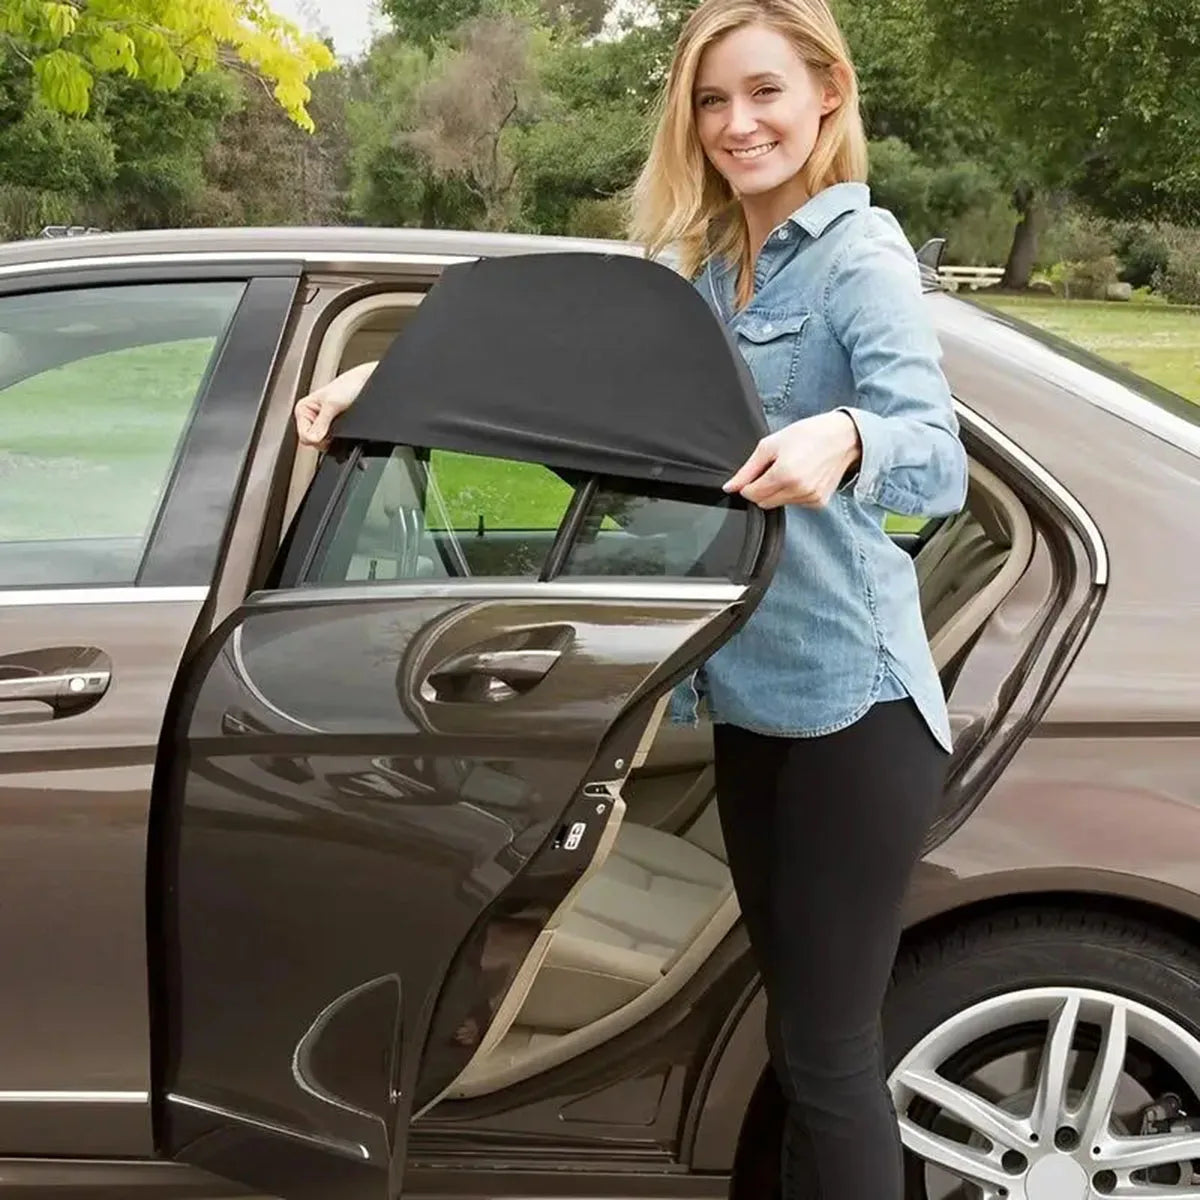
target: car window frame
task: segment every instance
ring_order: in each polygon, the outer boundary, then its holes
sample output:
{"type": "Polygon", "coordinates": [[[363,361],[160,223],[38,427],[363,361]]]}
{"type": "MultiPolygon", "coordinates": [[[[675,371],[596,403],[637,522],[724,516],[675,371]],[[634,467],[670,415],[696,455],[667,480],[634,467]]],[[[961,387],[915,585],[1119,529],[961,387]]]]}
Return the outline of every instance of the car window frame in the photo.
{"type": "Polygon", "coordinates": [[[295,310],[304,265],[301,259],[285,262],[179,263],[169,254],[158,260],[133,266],[97,263],[67,270],[50,269],[51,264],[30,264],[28,270],[0,277],[0,298],[113,287],[212,282],[241,283],[244,290],[210,359],[183,430],[153,518],[145,536],[137,572],[131,581],[16,585],[0,588],[0,595],[29,598],[44,593],[94,596],[101,602],[127,593],[210,587],[220,561],[235,496],[255,445],[258,428],[282,347],[295,310]]]}

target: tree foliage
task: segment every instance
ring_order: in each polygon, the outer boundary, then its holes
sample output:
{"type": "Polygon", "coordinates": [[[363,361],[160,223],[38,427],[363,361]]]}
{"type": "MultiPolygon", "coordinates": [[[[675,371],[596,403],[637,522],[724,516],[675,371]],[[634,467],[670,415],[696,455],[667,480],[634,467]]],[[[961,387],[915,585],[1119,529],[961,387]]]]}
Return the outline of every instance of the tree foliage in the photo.
{"type": "MultiPolygon", "coordinates": [[[[359,61],[333,66],[329,50],[271,14],[267,0],[0,0],[0,236],[32,232],[50,221],[124,226],[359,222],[432,227],[480,227],[623,236],[625,195],[644,159],[651,111],[681,26],[695,0],[379,0],[392,25],[359,61]]],[[[1200,215],[1200,0],[832,0],[858,66],[875,198],[896,212],[914,244],[944,234],[952,262],[1009,262],[1008,283],[1023,284],[1034,267],[1063,259],[1060,212],[1084,208],[1136,232],[1160,217],[1188,220],[1200,215]]],[[[1164,279],[1165,247],[1129,232],[1119,252],[1129,278],[1164,279]]]]}
{"type": "Polygon", "coordinates": [[[461,180],[436,177],[421,153],[408,140],[415,126],[416,96],[437,68],[428,51],[389,34],[375,43],[366,59],[351,70],[347,116],[350,150],[350,210],[354,219],[380,225],[468,228],[482,218],[481,204],[461,180]]]}
{"type": "Polygon", "coordinates": [[[461,25],[454,46],[418,90],[414,100],[414,127],[407,137],[408,144],[424,157],[435,177],[443,181],[460,181],[480,203],[486,228],[509,228],[518,219],[520,200],[519,166],[511,144],[522,128],[535,122],[541,96],[533,61],[538,32],[513,15],[476,16],[461,25]]]}
{"type": "Polygon", "coordinates": [[[1194,188],[1200,147],[1200,0],[1060,0],[1052,5],[1040,0],[1011,0],[982,6],[971,0],[924,0],[931,21],[933,60],[1007,141],[1018,144],[1032,184],[1082,188],[1097,164],[1136,164],[1142,169],[1151,165],[1158,184],[1149,202],[1169,206],[1194,188]]]}
{"type": "Polygon", "coordinates": [[[204,157],[205,190],[191,223],[230,225],[329,225],[345,223],[350,158],[347,123],[348,77],[342,69],[323,74],[314,81],[310,109],[316,126],[315,135],[306,134],[295,126],[261,88],[240,79],[236,108],[222,121],[204,157]]]}
{"type": "Polygon", "coordinates": [[[326,45],[272,12],[266,0],[0,0],[0,46],[30,65],[37,97],[48,107],[68,115],[85,116],[91,108],[97,77],[120,75],[142,81],[155,91],[170,92],[179,89],[186,78],[225,65],[251,71],[272,85],[276,101],[300,127],[312,129],[312,122],[306,106],[311,94],[308,82],[317,72],[333,67],[333,56],[326,45]]]}
{"type": "Polygon", "coordinates": [[[1068,192],[1098,211],[1128,215],[1172,215],[1195,219],[1200,209],[1200,0],[1011,0],[983,5],[973,0],[895,0],[922,4],[928,21],[930,60],[993,136],[996,160],[1012,187],[1015,204],[1024,217],[1016,232],[1004,282],[1018,287],[1027,284],[1034,260],[1043,202],[1050,192],[1068,192]]]}

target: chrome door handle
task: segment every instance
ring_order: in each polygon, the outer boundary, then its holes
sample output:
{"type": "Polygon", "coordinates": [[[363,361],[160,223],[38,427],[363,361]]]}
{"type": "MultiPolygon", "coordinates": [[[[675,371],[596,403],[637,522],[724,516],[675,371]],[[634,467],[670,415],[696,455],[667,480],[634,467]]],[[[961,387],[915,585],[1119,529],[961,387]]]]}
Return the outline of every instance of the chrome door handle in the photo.
{"type": "Polygon", "coordinates": [[[501,700],[531,688],[544,678],[561,656],[561,650],[529,648],[525,649],[473,651],[457,655],[437,667],[428,677],[422,691],[426,700],[501,700]]]}
{"type": "Polygon", "coordinates": [[[464,654],[449,661],[436,671],[438,675],[457,676],[473,675],[494,678],[513,687],[532,684],[545,676],[560,656],[560,651],[551,649],[517,649],[484,651],[464,654]]]}
{"type": "Polygon", "coordinates": [[[106,691],[111,681],[111,672],[104,670],[90,670],[53,674],[20,676],[15,678],[0,678],[0,702],[41,701],[56,706],[65,706],[94,699],[106,691]]]}

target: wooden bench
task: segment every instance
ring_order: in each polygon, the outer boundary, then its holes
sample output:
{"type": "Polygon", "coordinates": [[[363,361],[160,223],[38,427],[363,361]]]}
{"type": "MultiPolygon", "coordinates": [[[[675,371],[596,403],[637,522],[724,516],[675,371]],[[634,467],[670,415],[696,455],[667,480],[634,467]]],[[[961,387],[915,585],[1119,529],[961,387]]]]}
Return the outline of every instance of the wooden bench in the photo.
{"type": "Polygon", "coordinates": [[[1004,275],[1004,267],[941,266],[937,269],[939,277],[950,291],[957,291],[960,287],[965,285],[973,291],[998,284],[1004,275]]]}

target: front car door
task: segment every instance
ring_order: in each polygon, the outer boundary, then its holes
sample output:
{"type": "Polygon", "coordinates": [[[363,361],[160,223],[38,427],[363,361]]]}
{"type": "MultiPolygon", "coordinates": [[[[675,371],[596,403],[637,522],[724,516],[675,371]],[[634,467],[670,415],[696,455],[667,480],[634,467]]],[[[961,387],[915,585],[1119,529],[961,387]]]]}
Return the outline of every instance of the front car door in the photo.
{"type": "Polygon", "coordinates": [[[8,899],[0,929],[0,957],[8,965],[0,1008],[0,1155],[132,1157],[152,1154],[150,1021],[146,966],[146,857],[151,791],[163,715],[180,660],[206,601],[235,491],[296,290],[299,268],[271,267],[263,277],[244,267],[109,266],[98,259],[85,266],[4,268],[0,273],[0,732],[0,868],[8,899]]]}
{"type": "Polygon", "coordinates": [[[449,268],[383,361],[315,476],[268,582],[217,629],[184,672],[167,751],[154,850],[163,889],[161,1027],[167,1032],[158,1090],[165,1147],[172,1156],[278,1196],[387,1196],[400,1191],[409,1117],[436,1099],[505,1025],[558,916],[611,845],[623,812],[621,788],[674,684],[737,630],[768,583],[783,521],[720,491],[762,432],[761,410],[735,348],[692,288],[663,266],[591,255],[539,255],[449,268]]]}

